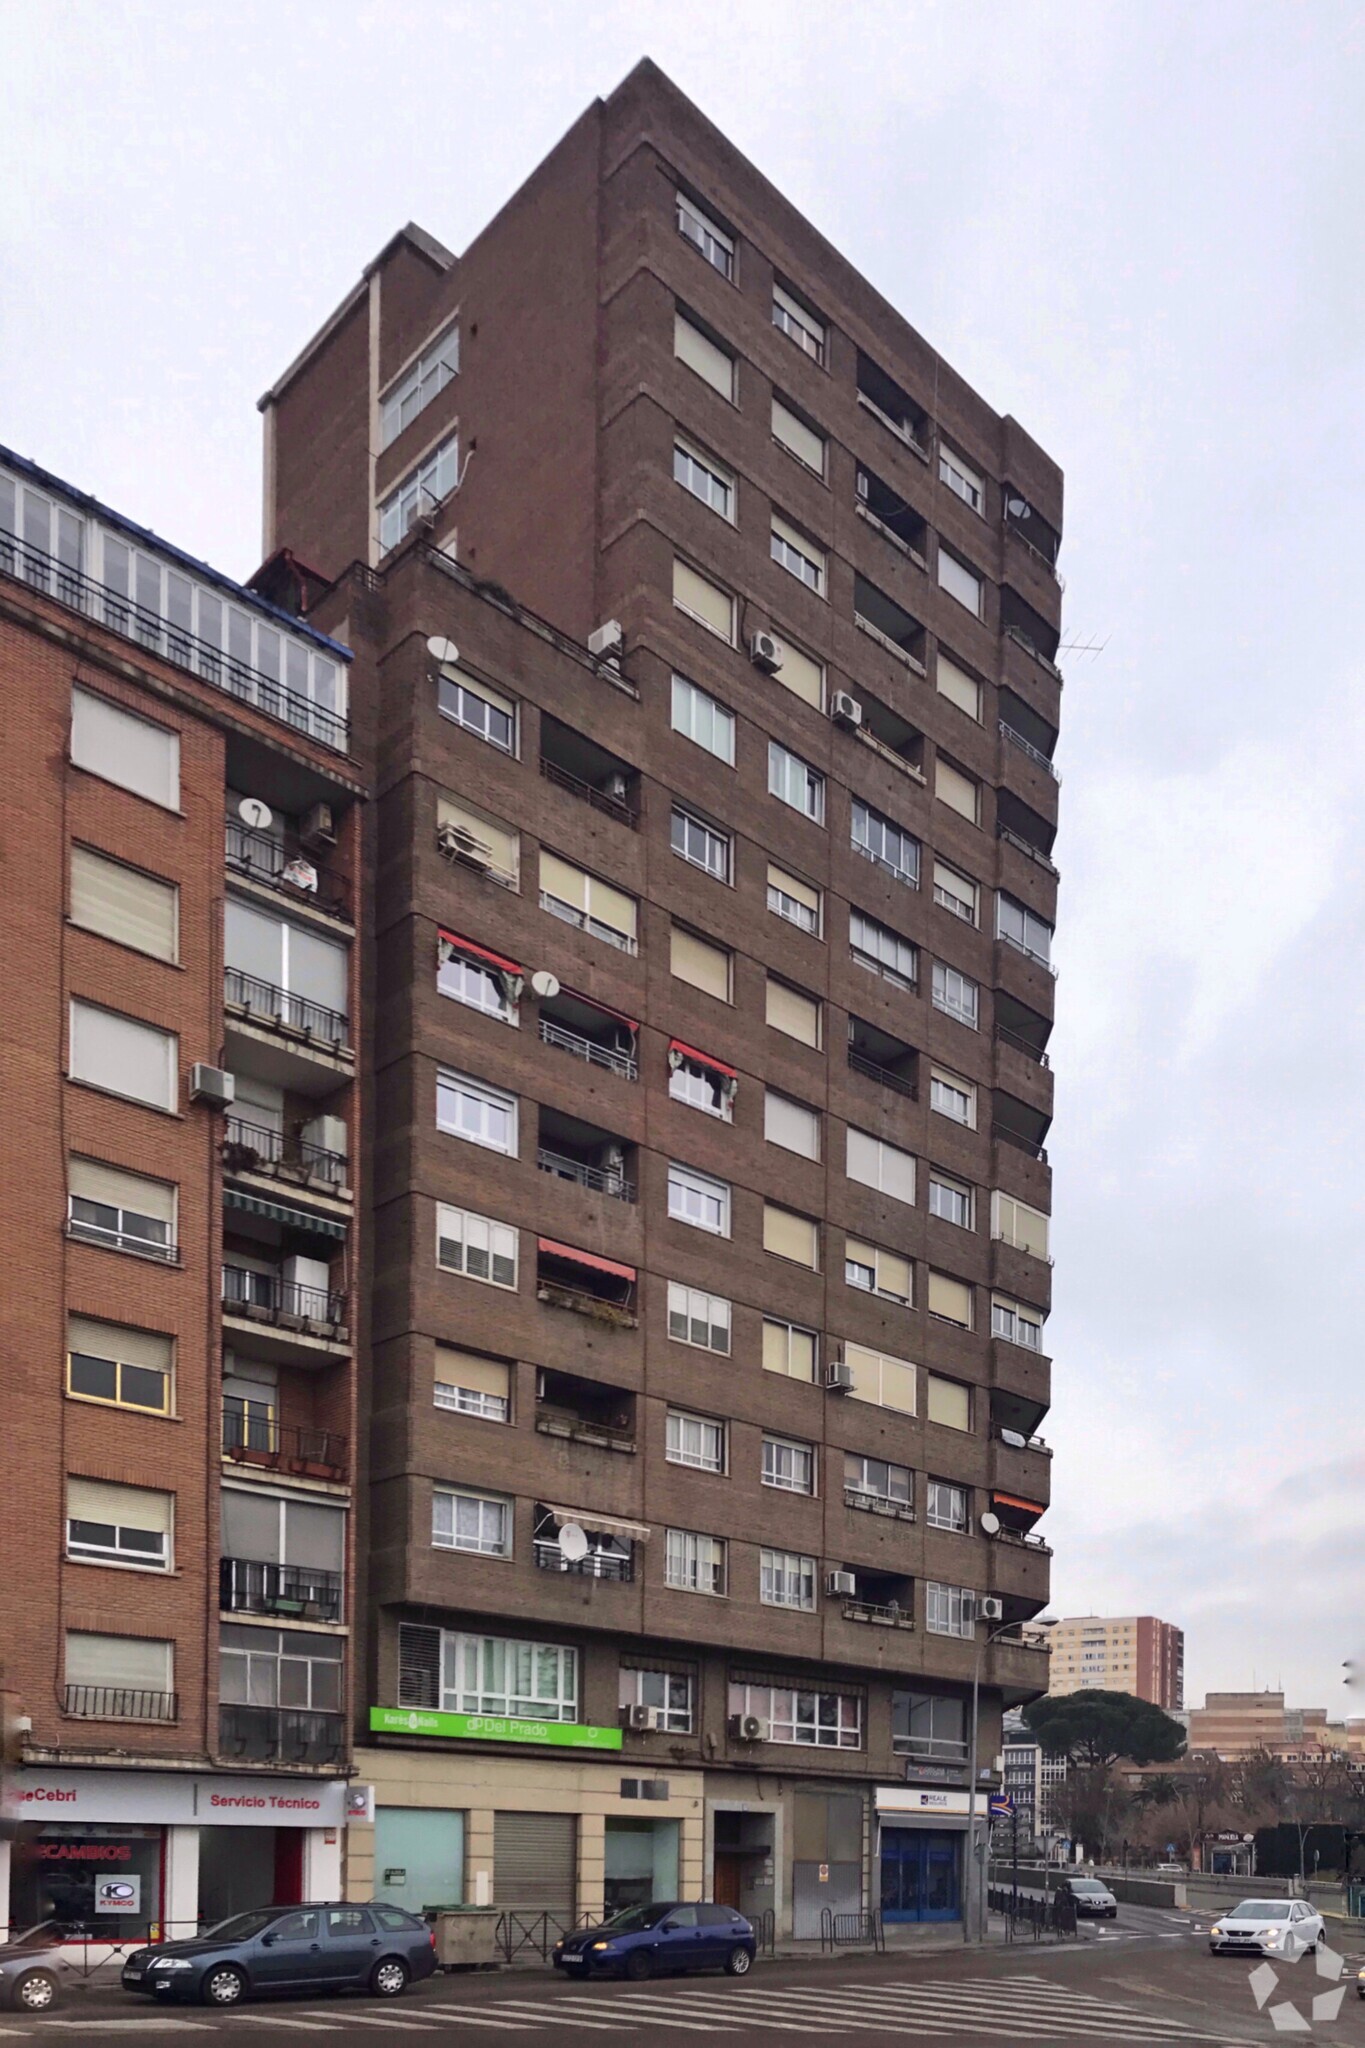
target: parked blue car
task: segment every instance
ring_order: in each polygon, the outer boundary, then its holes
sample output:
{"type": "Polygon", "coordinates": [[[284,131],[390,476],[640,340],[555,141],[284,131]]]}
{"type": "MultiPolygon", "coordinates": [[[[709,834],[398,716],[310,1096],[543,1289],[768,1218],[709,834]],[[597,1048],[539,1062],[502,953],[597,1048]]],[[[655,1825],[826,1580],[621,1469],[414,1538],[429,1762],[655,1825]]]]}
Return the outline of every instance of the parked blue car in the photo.
{"type": "Polygon", "coordinates": [[[639,1982],[655,1974],[720,1968],[735,1976],[747,1975],[753,1963],[756,1946],[752,1923],[732,1908],[712,1903],[657,1902],[625,1909],[601,1925],[571,1934],[556,1944],[552,1959],[555,1967],[572,1976],[621,1975],[639,1982]]]}
{"type": "Polygon", "coordinates": [[[120,1977],[124,1987],[169,2002],[192,2001],[230,2009],[252,1996],[295,1992],[307,1995],[355,1987],[386,1998],[400,1995],[410,1982],[431,1976],[437,1968],[433,1930],[416,1916],[389,1904],[355,1905],[336,1903],[266,1908],[234,1915],[201,1937],[136,1949],[127,1957],[120,1977]]]}

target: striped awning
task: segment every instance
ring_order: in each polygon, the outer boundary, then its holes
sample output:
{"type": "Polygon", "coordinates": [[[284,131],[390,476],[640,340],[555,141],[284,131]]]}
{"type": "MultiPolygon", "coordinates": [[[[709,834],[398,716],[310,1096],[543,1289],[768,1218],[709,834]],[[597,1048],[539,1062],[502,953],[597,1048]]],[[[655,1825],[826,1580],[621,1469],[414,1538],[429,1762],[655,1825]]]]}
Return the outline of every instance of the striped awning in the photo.
{"type": "Polygon", "coordinates": [[[645,1542],[649,1540],[651,1532],[649,1526],[599,1513],[566,1506],[544,1503],[545,1510],[561,1526],[567,1523],[574,1524],[589,1532],[603,1534],[627,1541],[645,1542]]]}
{"type": "Polygon", "coordinates": [[[345,1240],[348,1233],[345,1221],[331,1216],[267,1200],[246,1191],[230,1186],[224,1189],[224,1205],[256,1216],[285,1228],[315,1235],[345,1240]]]}

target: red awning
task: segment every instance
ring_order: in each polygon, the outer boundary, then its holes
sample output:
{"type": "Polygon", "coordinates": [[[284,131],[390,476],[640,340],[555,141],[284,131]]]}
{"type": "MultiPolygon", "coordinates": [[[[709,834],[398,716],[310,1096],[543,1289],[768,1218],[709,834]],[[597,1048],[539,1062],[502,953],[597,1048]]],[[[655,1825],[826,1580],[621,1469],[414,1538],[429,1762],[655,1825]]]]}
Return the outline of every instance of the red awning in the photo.
{"type": "Polygon", "coordinates": [[[996,1504],[1008,1506],[1040,1517],[1046,1510],[1046,1504],[1041,1504],[999,1492],[994,1492],[993,1499],[996,1504]]]}
{"type": "Polygon", "coordinates": [[[639,1029],[638,1021],[632,1019],[595,999],[590,998],[573,989],[563,987],[561,993],[583,1004],[587,1007],[614,1019],[625,1026],[633,1033],[637,1033],[639,1029]]]}
{"type": "Polygon", "coordinates": [[[697,1049],[675,1038],[670,1040],[670,1049],[710,1069],[721,1073],[731,1078],[738,1079],[738,1070],[715,1056],[697,1049]]]}
{"type": "Polygon", "coordinates": [[[462,952],[489,963],[504,972],[519,975],[524,971],[519,964],[444,928],[439,928],[439,938],[444,940],[462,952]]]}
{"type": "Polygon", "coordinates": [[[634,1282],[637,1276],[635,1268],[546,1238],[539,1238],[538,1243],[540,1251],[618,1277],[634,1282]]]}

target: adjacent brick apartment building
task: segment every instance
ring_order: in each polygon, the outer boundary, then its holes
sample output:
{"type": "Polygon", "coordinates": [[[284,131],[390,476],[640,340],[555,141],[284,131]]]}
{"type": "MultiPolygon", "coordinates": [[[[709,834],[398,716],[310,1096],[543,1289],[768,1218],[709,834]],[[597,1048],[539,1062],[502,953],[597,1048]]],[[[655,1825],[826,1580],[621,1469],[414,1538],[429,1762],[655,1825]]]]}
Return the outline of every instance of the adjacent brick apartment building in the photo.
{"type": "Polygon", "coordinates": [[[1184,1707],[1184,1633],[1176,1626],[1152,1616],[1122,1617],[1081,1616],[1061,1619],[1050,1629],[1051,1659],[1048,1690],[1053,1696],[1094,1688],[1127,1692],[1173,1712],[1184,1707]]]}
{"type": "Polygon", "coordinates": [[[373,1248],[361,1774],[376,1784],[377,1827],[349,1830],[349,1886],[412,1905],[456,1897],[584,1915],[644,1897],[707,1893],[813,1934],[821,1911],[881,1902],[892,1919],[952,1918],[960,1911],[973,1664],[981,1651],[984,1766],[999,1756],[1001,1706],[1045,1689],[1047,1659],[1016,1632],[1047,1600],[1049,1553],[1031,1528],[1047,1505],[1049,1119],[1062,478],[1015,420],[995,414],[649,63],[587,112],[461,259],[413,226],[400,232],[266,398],[267,542],[336,581],[308,616],[351,645],[375,714],[373,1248]]]}
{"type": "Polygon", "coordinates": [[[9,974],[0,1032],[0,1126],[4,1150],[6,1420],[0,1658],[8,1750],[0,1860],[0,1916],[24,1926],[54,1916],[124,1942],[259,1902],[337,1893],[350,1735],[345,1710],[357,1286],[351,1143],[358,1113],[354,897],[361,781],[348,752],[347,650],[20,457],[0,448],[0,679],[7,708],[0,919],[9,974]]]}

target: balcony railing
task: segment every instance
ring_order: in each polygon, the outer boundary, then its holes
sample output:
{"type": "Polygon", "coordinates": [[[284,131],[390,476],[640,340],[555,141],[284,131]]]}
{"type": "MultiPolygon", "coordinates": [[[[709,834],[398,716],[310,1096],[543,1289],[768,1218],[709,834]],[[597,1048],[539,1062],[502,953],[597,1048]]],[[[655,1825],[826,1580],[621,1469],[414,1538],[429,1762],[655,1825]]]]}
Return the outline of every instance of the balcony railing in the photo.
{"type": "Polygon", "coordinates": [[[966,1769],[969,1765],[968,1745],[965,1741],[948,1738],[935,1738],[931,1736],[893,1735],[892,1746],[894,1753],[947,1764],[959,1765],[966,1769]]]}
{"type": "Polygon", "coordinates": [[[879,1514],[883,1516],[911,1522],[915,1521],[915,1512],[911,1503],[894,1500],[852,1487],[844,1487],[844,1504],[851,1509],[879,1514]]]}
{"type": "Polygon", "coordinates": [[[230,1171],[252,1171],[269,1175],[285,1174],[322,1182],[332,1188],[345,1188],[347,1177],[347,1157],[309,1142],[295,1134],[252,1123],[231,1114],[226,1121],[223,1148],[225,1163],[230,1171]]]}
{"type": "Polygon", "coordinates": [[[1001,736],[1039,766],[1060,784],[1061,777],[1051,758],[1001,718],[998,722],[1001,736]]]}
{"type": "Polygon", "coordinates": [[[1003,1123],[993,1122],[991,1127],[992,1135],[996,1140],[1008,1143],[1045,1165],[1049,1161],[1046,1149],[1041,1143],[1031,1140],[1003,1123]]]}
{"type": "Polygon", "coordinates": [[[638,1315],[633,1305],[613,1303],[587,1290],[540,1276],[537,1283],[537,1298],[544,1304],[583,1315],[607,1324],[632,1328],[638,1326],[638,1315]]]}
{"type": "Polygon", "coordinates": [[[539,1034],[543,1043],[563,1050],[632,1082],[638,1079],[638,1063],[632,1056],[601,1045],[542,1015],[539,1021],[539,1034]]]}
{"type": "Polygon", "coordinates": [[[225,1264],[222,1273],[222,1302],[226,1312],[280,1324],[318,1324],[333,1329],[346,1326],[347,1293],[284,1280],[281,1276],[225,1264]]]}
{"type": "Polygon", "coordinates": [[[1010,1046],[1037,1064],[1045,1068],[1050,1066],[1050,1060],[1046,1050],[1036,1047],[1029,1041],[998,1022],[995,1028],[995,1036],[1001,1042],[1010,1046]]]}
{"type": "Polygon", "coordinates": [[[910,650],[903,646],[862,614],[854,612],[854,627],[865,633],[892,655],[922,677],[928,674],[924,662],[910,650]]]}
{"type": "Polygon", "coordinates": [[[1059,876],[1059,869],[1048,855],[1010,827],[997,822],[997,836],[1054,877],[1059,876]]]}
{"type": "Polygon", "coordinates": [[[224,1703],[219,1706],[219,1749],[222,1756],[294,1764],[334,1764],[344,1760],[346,1741],[346,1721],[342,1714],[224,1703]]]}
{"type": "Polygon", "coordinates": [[[913,1100],[918,1100],[918,1089],[916,1084],[872,1061],[850,1046],[847,1057],[849,1067],[854,1071],[913,1100]]]}
{"type": "Polygon", "coordinates": [[[225,861],[228,867],[245,878],[278,893],[285,900],[308,905],[347,922],[351,920],[349,892],[344,883],[301,851],[291,854],[281,840],[230,818],[226,823],[225,861]],[[311,869],[317,880],[314,885],[299,877],[299,869],[311,869]]]}
{"type": "Polygon", "coordinates": [[[913,1630],[915,1626],[912,1610],[894,1603],[882,1604],[856,1600],[845,1600],[842,1605],[842,1614],[845,1619],[861,1623],[885,1626],[907,1630],[913,1630]]]}
{"type": "Polygon", "coordinates": [[[1003,1525],[996,1533],[994,1540],[1017,1547],[1022,1547],[1043,1555],[1052,1556],[1052,1548],[1043,1537],[1032,1532],[1018,1531],[1003,1525]]]}
{"type": "Polygon", "coordinates": [[[632,956],[637,952],[637,941],[635,937],[603,923],[579,907],[571,905],[542,888],[540,895],[540,907],[549,913],[632,956]]]}
{"type": "MultiPolygon", "coordinates": [[[[1040,1437],[1034,1436],[1016,1444],[1010,1444],[1009,1448],[1027,1450],[1051,1458],[1053,1454],[1050,1445],[1040,1437]]],[[[1017,1431],[1007,1433],[998,1426],[994,1433],[997,1440],[1008,1443],[1008,1435],[1018,1435],[1017,1431]]]]}
{"type": "Polygon", "coordinates": [[[542,756],[540,760],[540,773],[547,780],[605,814],[625,824],[631,829],[638,829],[639,815],[625,800],[612,796],[542,756]]]}
{"type": "Polygon", "coordinates": [[[238,1612],[330,1622],[342,1620],[342,1579],[340,1573],[324,1569],[229,1557],[220,1558],[220,1608],[225,1612],[238,1612]]]}
{"type": "Polygon", "coordinates": [[[178,1695],[172,1692],[107,1687],[81,1684],[67,1684],[64,1689],[63,1709],[67,1715],[85,1718],[135,1720],[166,1723],[176,1721],[178,1714],[178,1695]]]}
{"type": "Polygon", "coordinates": [[[271,984],[234,967],[225,970],[225,1001],[228,1005],[245,1010],[258,1020],[262,1019],[308,1038],[326,1042],[333,1050],[349,1046],[348,1018],[334,1010],[271,984]]]}
{"type": "Polygon", "coordinates": [[[571,1409],[554,1407],[543,1403],[537,1403],[534,1426],[537,1432],[560,1437],[607,1449],[631,1453],[636,1449],[635,1429],[614,1427],[581,1415],[571,1409]]]}
{"type": "Polygon", "coordinates": [[[1055,979],[1058,972],[1057,967],[1048,959],[1008,932],[998,930],[996,934],[997,940],[1041,968],[1055,979]]]}
{"type": "Polygon", "coordinates": [[[636,1200],[635,1184],[625,1178],[620,1170],[594,1167],[571,1159],[543,1147],[537,1150],[537,1162],[539,1169],[562,1179],[572,1181],[590,1190],[632,1203],[636,1200]]]}
{"type": "Polygon", "coordinates": [[[236,1463],[278,1472],[342,1482],[348,1472],[348,1440],[345,1435],[305,1425],[284,1425],[272,1418],[253,1415],[225,1405],[222,1416],[222,1448],[224,1456],[236,1463]]]}
{"type": "Polygon", "coordinates": [[[534,1542],[535,1563],[539,1569],[631,1584],[634,1579],[633,1553],[626,1555],[590,1550],[583,1557],[572,1559],[565,1557],[557,1541],[538,1539],[534,1542]]]}
{"type": "Polygon", "coordinates": [[[1004,635],[1016,643],[1035,660],[1060,684],[1064,680],[1061,672],[1056,663],[1039,650],[1020,627],[1008,624],[1004,629],[1004,635]]]}

